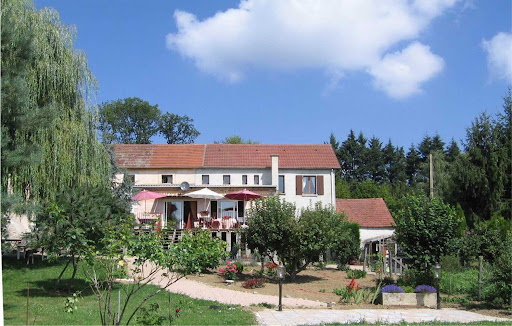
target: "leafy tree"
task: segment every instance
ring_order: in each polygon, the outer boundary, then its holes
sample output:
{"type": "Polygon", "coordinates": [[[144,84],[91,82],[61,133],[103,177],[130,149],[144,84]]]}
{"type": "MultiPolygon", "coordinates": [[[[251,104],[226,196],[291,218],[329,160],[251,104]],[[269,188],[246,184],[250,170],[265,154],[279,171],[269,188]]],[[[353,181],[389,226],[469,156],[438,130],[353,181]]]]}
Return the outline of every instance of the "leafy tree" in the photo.
{"type": "Polygon", "coordinates": [[[193,120],[186,115],[182,116],[176,114],[168,113],[164,113],[158,120],[158,129],[159,133],[165,137],[168,144],[184,144],[193,143],[195,139],[200,134],[195,128],[193,124],[192,125],[193,120]]]}
{"type": "Polygon", "coordinates": [[[335,245],[345,244],[348,239],[342,238],[350,234],[351,241],[356,241],[352,234],[341,227],[343,220],[342,214],[337,213],[331,208],[323,208],[319,202],[313,208],[309,208],[302,211],[299,218],[294,217],[296,209],[294,205],[275,196],[265,198],[255,201],[254,207],[249,211],[248,228],[243,230],[243,236],[250,249],[258,249],[259,252],[272,258],[274,251],[283,263],[292,281],[294,281],[296,274],[305,269],[310,263],[318,261],[321,254],[330,249],[342,250],[335,245]]]}
{"type": "Polygon", "coordinates": [[[182,257],[183,261],[178,260],[177,262],[186,273],[201,273],[209,269],[217,268],[222,260],[226,258],[228,254],[226,251],[226,242],[216,237],[212,238],[210,232],[203,230],[194,234],[190,233],[185,233],[183,236],[181,241],[174,245],[174,250],[187,253],[187,255],[182,257]]]}
{"type": "MultiPolygon", "coordinates": [[[[185,276],[189,267],[193,265],[188,259],[194,260],[193,255],[172,245],[167,250],[162,247],[163,233],[155,232],[144,232],[138,235],[133,232],[132,225],[123,223],[105,228],[105,236],[101,242],[101,250],[97,250],[94,255],[89,256],[89,263],[85,268],[86,276],[98,301],[98,307],[102,325],[114,325],[129,324],[150,298],[167,289],[178,280],[185,276]],[[134,295],[140,292],[157,279],[159,286],[155,290],[147,291],[142,300],[134,303],[134,295]],[[117,284],[116,279],[121,274],[125,273],[134,280],[131,284],[117,284]],[[123,293],[119,308],[119,315],[116,311],[117,303],[115,287],[120,287],[123,293]]],[[[170,325],[173,320],[168,320],[170,325]]]]}
{"type": "Polygon", "coordinates": [[[44,205],[42,211],[36,215],[32,231],[29,235],[29,241],[36,247],[42,247],[50,258],[57,258],[64,254],[70,258],[57,280],[56,287],[59,283],[61,278],[71,262],[73,270],[71,280],[75,277],[80,259],[89,256],[94,250],[98,250],[101,240],[105,237],[104,230],[109,226],[123,223],[127,220],[133,224],[133,220],[129,217],[129,207],[126,201],[119,197],[115,196],[111,189],[103,187],[85,187],[65,190],[58,194],[54,201],[47,201],[44,205]]]}
{"type": "Polygon", "coordinates": [[[237,135],[233,135],[233,136],[226,137],[224,140],[217,142],[217,141],[213,143],[230,144],[259,144],[259,142],[251,140],[251,139],[244,140],[241,136],[237,135]]]}
{"type": "Polygon", "coordinates": [[[512,231],[509,230],[503,242],[500,244],[496,258],[492,263],[490,280],[495,290],[493,294],[496,294],[503,302],[508,303],[512,308],[512,231]]]}
{"type": "Polygon", "coordinates": [[[347,222],[345,216],[342,216],[344,220],[340,222],[335,225],[334,234],[332,241],[329,245],[331,252],[335,254],[338,264],[345,265],[349,264],[351,260],[359,258],[361,253],[360,244],[360,226],[356,223],[347,222]]]}
{"type": "Polygon", "coordinates": [[[394,217],[396,225],[395,232],[398,243],[402,247],[411,267],[418,270],[422,270],[427,266],[427,271],[439,260],[441,256],[452,252],[453,238],[455,237],[460,220],[454,208],[438,199],[434,198],[430,199],[424,196],[407,196],[402,199],[401,204],[401,208],[397,210],[394,217]]]}
{"type": "MultiPolygon", "coordinates": [[[[32,3],[21,0],[2,0],[2,117],[1,121],[2,137],[2,156],[1,173],[2,191],[11,190],[13,195],[33,200],[53,199],[63,189],[73,186],[94,185],[106,185],[110,183],[110,161],[107,150],[96,140],[95,121],[91,113],[91,98],[96,88],[96,82],[88,68],[85,54],[73,48],[75,29],[61,24],[57,12],[47,8],[37,11],[32,3]]],[[[10,194],[4,193],[2,199],[7,198],[10,194]]]]}
{"type": "Polygon", "coordinates": [[[134,97],[120,99],[115,101],[102,103],[99,108],[99,117],[100,123],[98,128],[102,134],[103,142],[108,144],[113,143],[136,144],[151,144],[150,138],[156,134],[158,130],[157,122],[160,117],[161,112],[157,105],[152,105],[142,99],[134,97]]]}

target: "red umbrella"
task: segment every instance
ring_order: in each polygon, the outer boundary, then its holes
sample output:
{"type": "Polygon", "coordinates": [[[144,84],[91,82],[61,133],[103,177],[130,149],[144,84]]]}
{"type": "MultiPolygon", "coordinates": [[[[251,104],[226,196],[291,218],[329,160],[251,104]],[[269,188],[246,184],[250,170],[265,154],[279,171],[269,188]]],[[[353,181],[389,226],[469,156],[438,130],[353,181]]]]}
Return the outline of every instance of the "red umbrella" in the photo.
{"type": "Polygon", "coordinates": [[[145,213],[146,211],[146,200],[151,199],[156,199],[160,198],[167,197],[167,195],[150,191],[146,190],[144,190],[131,197],[132,200],[140,201],[138,200],[144,200],[145,204],[145,213]]]}
{"type": "Polygon", "coordinates": [[[167,195],[150,191],[146,190],[144,190],[131,197],[132,200],[144,200],[162,198],[167,196],[167,195]]]}
{"type": "Polygon", "coordinates": [[[229,193],[226,194],[225,197],[230,199],[248,201],[246,200],[261,198],[262,196],[249,190],[245,189],[241,190],[229,193]]]}

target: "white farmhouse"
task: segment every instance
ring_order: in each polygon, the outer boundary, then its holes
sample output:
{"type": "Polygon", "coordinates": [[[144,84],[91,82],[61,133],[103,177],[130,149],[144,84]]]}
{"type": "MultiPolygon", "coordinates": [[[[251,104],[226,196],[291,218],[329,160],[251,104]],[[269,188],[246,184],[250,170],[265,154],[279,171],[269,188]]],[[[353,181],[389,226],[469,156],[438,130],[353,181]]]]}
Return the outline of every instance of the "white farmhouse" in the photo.
{"type": "MultiPolygon", "coordinates": [[[[163,225],[171,226],[176,229],[184,229],[192,227],[215,229],[224,232],[242,226],[245,222],[245,210],[251,206],[250,201],[236,200],[225,198],[214,200],[191,198],[187,194],[205,188],[222,195],[244,189],[263,196],[278,194],[287,201],[295,204],[298,210],[321,202],[323,206],[335,206],[335,169],[341,168],[331,145],[275,145],[253,144],[178,144],[174,145],[130,144],[113,145],[116,162],[133,180],[135,188],[147,190],[165,195],[165,197],[152,200],[139,201],[133,210],[139,222],[147,222],[153,219],[160,219],[163,225]]],[[[118,174],[117,181],[122,180],[124,174],[118,174]]]]}

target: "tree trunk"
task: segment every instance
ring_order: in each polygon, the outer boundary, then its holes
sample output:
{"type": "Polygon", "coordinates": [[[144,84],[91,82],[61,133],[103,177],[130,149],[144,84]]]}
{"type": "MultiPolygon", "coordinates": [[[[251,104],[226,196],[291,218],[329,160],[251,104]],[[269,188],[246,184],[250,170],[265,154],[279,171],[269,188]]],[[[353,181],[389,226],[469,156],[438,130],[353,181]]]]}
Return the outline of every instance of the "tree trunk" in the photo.
{"type": "Polygon", "coordinates": [[[54,290],[57,290],[57,288],[63,275],[70,263],[72,259],[69,259],[64,268],[61,272],[57,279],[56,283],[54,287],[54,290]]]}

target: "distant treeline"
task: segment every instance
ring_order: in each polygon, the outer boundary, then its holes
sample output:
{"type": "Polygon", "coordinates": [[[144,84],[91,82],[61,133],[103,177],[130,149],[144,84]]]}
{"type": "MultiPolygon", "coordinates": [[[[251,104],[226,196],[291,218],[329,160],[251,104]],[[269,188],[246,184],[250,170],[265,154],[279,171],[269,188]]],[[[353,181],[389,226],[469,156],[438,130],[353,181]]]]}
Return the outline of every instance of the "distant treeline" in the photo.
{"type": "Polygon", "coordinates": [[[512,168],[512,132],[511,128],[512,106],[512,92],[509,88],[508,94],[504,99],[503,111],[493,117],[486,113],[480,114],[467,129],[466,137],[461,146],[453,139],[447,143],[439,134],[426,135],[419,144],[412,144],[406,151],[403,147],[395,146],[390,139],[385,145],[379,138],[374,136],[369,139],[361,132],[357,135],[352,129],[345,140],[338,140],[334,134],[330,135],[329,141],[337,156],[341,166],[336,185],[336,197],[341,198],[364,198],[383,197],[391,210],[395,209],[397,200],[408,194],[429,194],[429,154],[433,155],[434,171],[434,196],[462,209],[470,227],[479,221],[485,221],[496,215],[512,220],[511,210],[512,168]]]}

